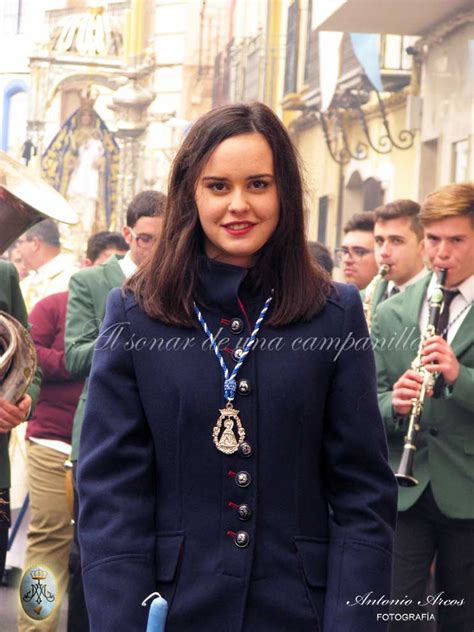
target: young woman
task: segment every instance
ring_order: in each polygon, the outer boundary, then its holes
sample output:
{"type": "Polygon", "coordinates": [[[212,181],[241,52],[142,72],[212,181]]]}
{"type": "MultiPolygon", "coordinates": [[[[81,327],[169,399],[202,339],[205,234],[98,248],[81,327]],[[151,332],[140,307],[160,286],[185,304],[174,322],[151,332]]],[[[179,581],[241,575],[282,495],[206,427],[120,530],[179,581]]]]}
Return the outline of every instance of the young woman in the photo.
{"type": "Polygon", "coordinates": [[[357,602],[390,595],[391,554],[396,508],[396,483],[387,462],[386,442],[377,406],[373,352],[355,341],[368,336],[358,292],[353,286],[332,286],[325,272],[312,263],[305,243],[302,181],[294,148],[282,124],[268,107],[258,104],[224,106],[205,115],[190,130],[173,164],[163,237],[149,261],[129,283],[125,292],[113,290],[95,353],[79,458],[80,535],[84,561],[84,582],[92,632],[145,631],[147,610],[139,604],[157,589],[169,603],[168,632],[368,632],[387,628],[378,616],[385,608],[357,602]]]}

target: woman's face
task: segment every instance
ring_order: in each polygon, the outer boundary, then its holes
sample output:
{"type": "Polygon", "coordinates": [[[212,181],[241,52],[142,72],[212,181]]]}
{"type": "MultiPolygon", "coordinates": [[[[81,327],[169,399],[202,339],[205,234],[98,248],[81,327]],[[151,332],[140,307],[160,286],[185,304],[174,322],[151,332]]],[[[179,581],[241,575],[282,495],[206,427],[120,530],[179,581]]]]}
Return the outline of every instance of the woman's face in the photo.
{"type": "Polygon", "coordinates": [[[279,199],[275,181],[272,151],[266,139],[260,133],[248,133],[228,138],[217,146],[198,177],[195,196],[200,222],[205,235],[205,251],[208,257],[227,263],[244,267],[251,267],[256,253],[264,246],[276,228],[279,218],[279,199]]]}

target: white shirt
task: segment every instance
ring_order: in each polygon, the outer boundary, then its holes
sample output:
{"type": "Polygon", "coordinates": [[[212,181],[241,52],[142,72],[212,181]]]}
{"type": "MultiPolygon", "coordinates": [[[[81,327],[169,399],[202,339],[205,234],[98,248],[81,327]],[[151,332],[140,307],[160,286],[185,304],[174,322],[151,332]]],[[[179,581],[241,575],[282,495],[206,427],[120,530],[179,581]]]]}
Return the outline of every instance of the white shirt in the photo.
{"type": "MultiPolygon", "coordinates": [[[[458,289],[460,293],[451,302],[449,313],[449,318],[450,322],[448,326],[447,338],[447,342],[451,345],[454,338],[462,323],[472,307],[474,300],[474,275],[471,275],[455,288],[449,289],[458,289]]],[[[420,331],[424,332],[428,324],[429,312],[429,301],[432,295],[437,281],[437,277],[434,273],[429,284],[420,314],[419,321],[420,331]]]]}
{"type": "Polygon", "coordinates": [[[123,258],[119,260],[119,264],[126,279],[130,277],[136,272],[137,266],[133,261],[130,254],[130,251],[128,251],[123,258]]]}
{"type": "Polygon", "coordinates": [[[46,439],[30,437],[29,441],[33,443],[38,444],[51,449],[62,453],[66,456],[69,456],[71,452],[71,444],[63,441],[58,440],[46,439]]]}
{"type": "Polygon", "coordinates": [[[75,264],[75,259],[70,255],[60,253],[51,259],[36,270],[32,272],[20,282],[21,290],[29,313],[38,301],[52,294],[60,292],[67,291],[70,277],[79,269],[75,264]]]}

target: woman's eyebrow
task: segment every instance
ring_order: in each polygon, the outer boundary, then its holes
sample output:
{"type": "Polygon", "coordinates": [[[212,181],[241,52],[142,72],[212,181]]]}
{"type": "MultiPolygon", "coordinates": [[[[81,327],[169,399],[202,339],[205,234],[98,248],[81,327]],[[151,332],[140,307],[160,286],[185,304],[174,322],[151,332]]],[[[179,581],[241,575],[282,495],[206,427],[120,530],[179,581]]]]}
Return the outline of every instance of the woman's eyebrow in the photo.
{"type": "MultiPolygon", "coordinates": [[[[264,173],[260,174],[257,174],[248,176],[246,179],[249,180],[265,177],[269,177],[272,178],[275,176],[271,173],[264,173]]],[[[212,176],[206,176],[201,179],[206,180],[221,181],[226,181],[229,179],[225,177],[214,176],[210,175],[212,176]]]]}

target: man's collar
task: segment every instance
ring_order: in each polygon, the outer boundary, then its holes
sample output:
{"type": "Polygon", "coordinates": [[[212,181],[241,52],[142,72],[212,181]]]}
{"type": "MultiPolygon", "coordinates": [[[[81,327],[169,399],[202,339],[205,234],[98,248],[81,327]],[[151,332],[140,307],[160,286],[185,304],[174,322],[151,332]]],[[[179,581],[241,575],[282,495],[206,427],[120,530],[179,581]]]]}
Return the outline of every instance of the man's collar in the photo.
{"type": "Polygon", "coordinates": [[[41,275],[41,277],[49,278],[55,276],[59,273],[64,271],[72,265],[72,261],[71,257],[62,253],[60,253],[45,263],[36,270],[36,275],[41,275]]]}
{"type": "Polygon", "coordinates": [[[124,257],[120,261],[119,259],[119,264],[124,274],[125,278],[129,278],[136,272],[137,266],[132,259],[129,251],[128,250],[124,257]]]}
{"type": "Polygon", "coordinates": [[[428,271],[424,266],[418,273],[403,284],[397,285],[392,281],[388,281],[388,293],[390,293],[395,286],[401,291],[405,290],[409,286],[419,281],[424,278],[428,271]]]}
{"type": "MultiPolygon", "coordinates": [[[[468,277],[455,288],[449,288],[452,289],[458,289],[460,293],[464,299],[467,303],[474,303],[474,274],[468,277]]],[[[427,298],[430,298],[437,282],[437,275],[433,273],[428,289],[427,294],[427,298]]]]}

